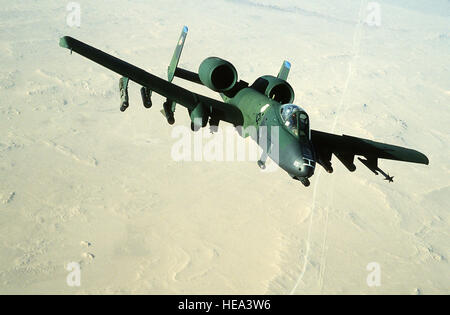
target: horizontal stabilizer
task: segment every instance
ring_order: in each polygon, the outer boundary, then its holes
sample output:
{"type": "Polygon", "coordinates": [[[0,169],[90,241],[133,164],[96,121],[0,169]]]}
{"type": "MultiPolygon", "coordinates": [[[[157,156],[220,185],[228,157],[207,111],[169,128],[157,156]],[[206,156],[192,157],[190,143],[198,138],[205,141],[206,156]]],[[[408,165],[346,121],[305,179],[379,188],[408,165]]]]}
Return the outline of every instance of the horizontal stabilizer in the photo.
{"type": "Polygon", "coordinates": [[[175,74],[184,45],[188,31],[188,27],[184,26],[178,42],[173,55],[172,59],[168,68],[168,81],[172,83],[173,77],[174,79],[175,74]]]}
{"type": "Polygon", "coordinates": [[[284,61],[278,74],[278,78],[286,81],[288,77],[291,67],[291,65],[289,61],[284,61]]]}

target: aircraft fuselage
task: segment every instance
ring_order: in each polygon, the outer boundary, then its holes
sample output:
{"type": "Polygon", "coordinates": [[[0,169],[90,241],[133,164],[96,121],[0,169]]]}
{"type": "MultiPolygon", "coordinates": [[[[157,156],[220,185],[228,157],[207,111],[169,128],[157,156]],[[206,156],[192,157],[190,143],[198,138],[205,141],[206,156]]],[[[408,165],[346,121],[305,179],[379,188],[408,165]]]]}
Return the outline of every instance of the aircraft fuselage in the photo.
{"type": "MultiPolygon", "coordinates": [[[[314,174],[315,164],[315,156],[309,133],[309,125],[308,128],[308,136],[302,139],[289,131],[284,122],[280,113],[283,105],[250,87],[241,90],[235,96],[227,101],[240,109],[243,114],[244,122],[240,134],[244,137],[252,137],[258,144],[267,155],[292,177],[299,180],[303,180],[310,177],[314,174]]],[[[303,109],[298,108],[302,113],[307,114],[303,109]]]]}

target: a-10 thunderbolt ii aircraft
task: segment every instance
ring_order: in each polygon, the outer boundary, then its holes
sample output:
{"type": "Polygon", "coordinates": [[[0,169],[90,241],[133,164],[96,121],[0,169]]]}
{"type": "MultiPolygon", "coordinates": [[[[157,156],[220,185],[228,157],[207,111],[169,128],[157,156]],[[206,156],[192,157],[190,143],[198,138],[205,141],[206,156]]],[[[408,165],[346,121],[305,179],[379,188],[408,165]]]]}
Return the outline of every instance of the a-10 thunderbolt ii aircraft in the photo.
{"type": "Polygon", "coordinates": [[[359,155],[358,159],[375,174],[381,173],[390,183],[394,179],[378,167],[378,159],[386,159],[425,164],[430,163],[424,154],[414,150],[346,135],[337,135],[310,129],[310,119],[305,110],[294,104],[294,91],[290,84],[286,81],[291,67],[290,62],[284,61],[277,76],[267,75],[261,76],[251,85],[244,81],[238,79],[237,71],[231,63],[218,57],[209,57],[202,62],[197,73],[180,68],[178,64],[188,31],[186,25],[183,29],[168,70],[168,81],[66,35],[60,39],[60,46],[75,52],[121,75],[119,84],[121,96],[121,111],[125,111],[128,106],[128,81],[133,81],[142,86],[141,93],[144,106],[149,109],[152,105],[151,97],[152,91],[166,97],[162,111],[169,124],[174,124],[175,105],[179,104],[187,108],[191,121],[191,130],[196,131],[209,123],[212,131],[216,130],[220,120],[233,124],[243,137],[252,136],[264,150],[258,164],[263,170],[268,155],[294,179],[300,181],[305,187],[310,185],[309,179],[314,173],[317,161],[328,173],[333,173],[331,161],[333,153],[350,172],[355,171],[354,157],[359,155]],[[172,83],[174,76],[203,85],[221,94],[223,101],[216,100],[190,91],[172,83]],[[266,129],[266,139],[261,141],[260,136],[245,132],[253,127],[257,130],[266,129]],[[279,128],[277,137],[271,136],[273,128],[279,128]]]}

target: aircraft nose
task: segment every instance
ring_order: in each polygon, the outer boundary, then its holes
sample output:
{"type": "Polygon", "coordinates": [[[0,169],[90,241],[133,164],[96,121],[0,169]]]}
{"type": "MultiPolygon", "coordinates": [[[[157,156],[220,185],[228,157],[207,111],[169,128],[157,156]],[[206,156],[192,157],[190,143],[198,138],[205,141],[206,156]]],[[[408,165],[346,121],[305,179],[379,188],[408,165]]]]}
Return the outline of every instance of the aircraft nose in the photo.
{"type": "Polygon", "coordinates": [[[301,159],[296,159],[293,164],[293,168],[295,169],[295,172],[292,172],[298,177],[308,178],[310,177],[314,174],[315,166],[315,162],[311,160],[307,159],[299,158],[301,159]]]}
{"type": "Polygon", "coordinates": [[[302,177],[309,178],[309,177],[313,176],[314,172],[314,167],[307,165],[303,165],[301,169],[298,170],[300,171],[299,176],[302,177]]]}

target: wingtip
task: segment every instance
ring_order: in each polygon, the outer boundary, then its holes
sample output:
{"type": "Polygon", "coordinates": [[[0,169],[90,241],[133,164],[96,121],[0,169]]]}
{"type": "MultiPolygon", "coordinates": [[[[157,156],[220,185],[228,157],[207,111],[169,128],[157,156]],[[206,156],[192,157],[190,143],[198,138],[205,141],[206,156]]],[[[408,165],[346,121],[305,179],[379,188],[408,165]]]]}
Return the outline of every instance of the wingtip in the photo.
{"type": "Polygon", "coordinates": [[[419,163],[427,165],[429,165],[429,161],[428,157],[424,154],[420,152],[417,153],[420,155],[420,159],[419,163]]]}
{"type": "Polygon", "coordinates": [[[65,37],[61,37],[59,43],[59,45],[60,47],[69,49],[68,38],[70,37],[66,36],[63,36],[65,37]]]}
{"type": "Polygon", "coordinates": [[[183,32],[187,33],[189,29],[188,30],[188,26],[185,25],[183,28],[183,32]]]}

